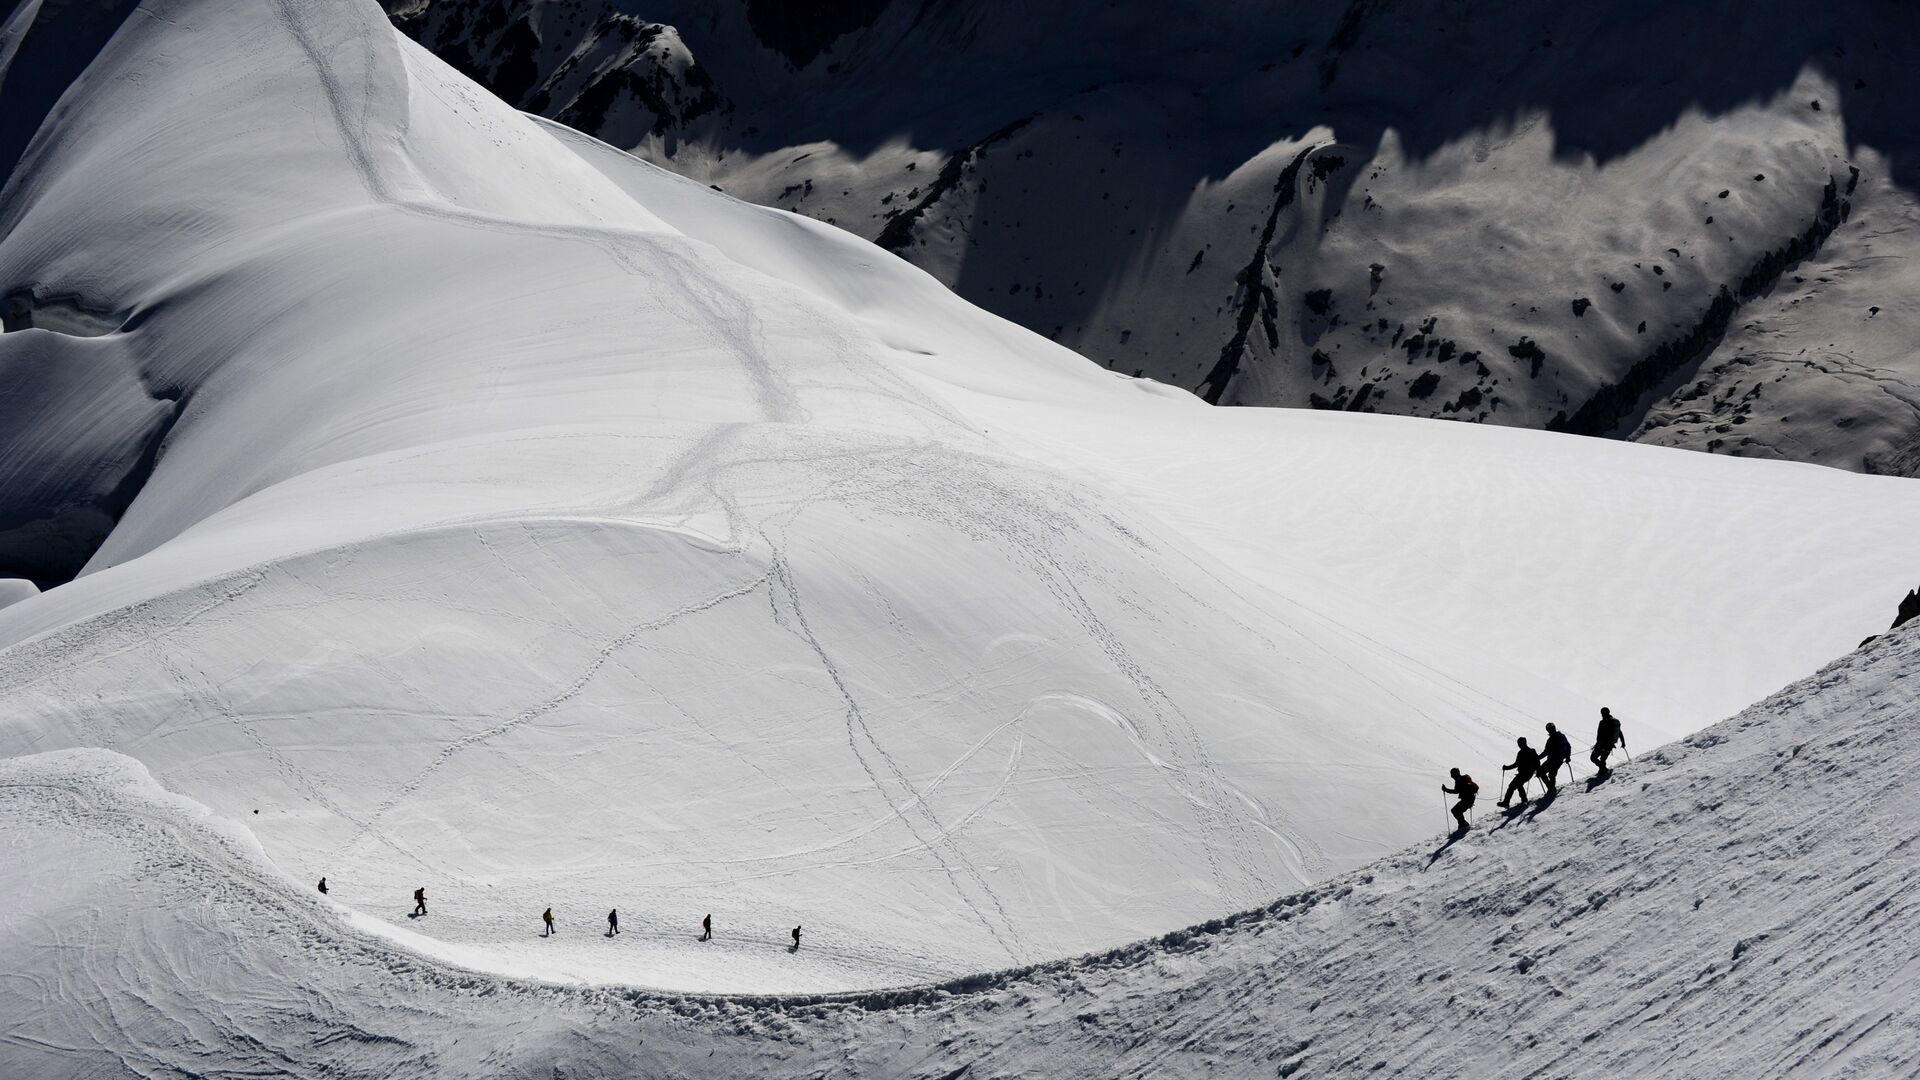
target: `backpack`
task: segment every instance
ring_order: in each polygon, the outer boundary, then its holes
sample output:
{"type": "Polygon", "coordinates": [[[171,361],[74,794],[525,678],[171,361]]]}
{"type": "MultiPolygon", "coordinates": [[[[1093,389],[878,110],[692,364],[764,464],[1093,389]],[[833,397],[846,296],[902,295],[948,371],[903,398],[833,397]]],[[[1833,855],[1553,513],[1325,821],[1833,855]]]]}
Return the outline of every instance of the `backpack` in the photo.
{"type": "Polygon", "coordinates": [[[1473,799],[1477,794],[1479,787],[1469,774],[1462,773],[1459,777],[1457,789],[1462,798],[1473,799]]]}

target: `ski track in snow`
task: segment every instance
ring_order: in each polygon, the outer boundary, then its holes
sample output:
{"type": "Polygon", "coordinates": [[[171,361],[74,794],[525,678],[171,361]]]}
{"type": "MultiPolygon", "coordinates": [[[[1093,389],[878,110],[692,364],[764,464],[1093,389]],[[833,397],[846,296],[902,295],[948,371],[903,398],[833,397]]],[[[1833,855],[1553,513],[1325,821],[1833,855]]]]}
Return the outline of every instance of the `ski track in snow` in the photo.
{"type": "Polygon", "coordinates": [[[636,624],[601,647],[595,654],[584,671],[555,694],[484,730],[465,736],[448,744],[422,769],[378,806],[346,843],[329,855],[329,861],[338,862],[347,859],[353,847],[373,831],[383,817],[424,784],[436,772],[463,751],[495,739],[554,711],[579,694],[618,652],[646,634],[666,627],[757,591],[768,582],[770,574],[762,574],[709,598],[636,624]]]}

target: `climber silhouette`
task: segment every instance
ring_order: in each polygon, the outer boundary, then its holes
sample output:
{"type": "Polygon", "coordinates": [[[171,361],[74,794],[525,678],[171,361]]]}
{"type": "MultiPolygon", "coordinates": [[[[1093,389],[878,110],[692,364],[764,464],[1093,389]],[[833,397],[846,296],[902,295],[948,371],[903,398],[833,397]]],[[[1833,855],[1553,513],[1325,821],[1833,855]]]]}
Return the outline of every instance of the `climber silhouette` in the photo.
{"type": "Polygon", "coordinates": [[[711,914],[708,914],[703,917],[702,924],[703,930],[698,940],[703,941],[711,940],[712,934],[711,914]]]}
{"type": "Polygon", "coordinates": [[[318,883],[318,891],[322,894],[327,894],[329,890],[326,878],[323,876],[318,883]]]}
{"type": "Polygon", "coordinates": [[[1557,793],[1557,772],[1571,757],[1571,746],[1565,735],[1552,723],[1547,723],[1546,728],[1548,733],[1540,767],[1540,777],[1545,786],[1547,795],[1551,796],[1557,793]]]}
{"type": "Polygon", "coordinates": [[[788,951],[796,953],[800,947],[801,933],[802,928],[796,925],[791,932],[793,944],[788,951]]]}
{"type": "Polygon", "coordinates": [[[555,932],[554,919],[550,906],[543,913],[542,918],[545,926],[542,937],[549,936],[555,932]]]}
{"type": "Polygon", "coordinates": [[[414,898],[416,906],[410,917],[418,917],[427,914],[426,896],[424,887],[419,887],[414,892],[414,898]]]}
{"type": "Polygon", "coordinates": [[[1608,758],[1616,746],[1624,747],[1625,741],[1623,731],[1619,720],[1613,716],[1608,708],[1603,707],[1590,760],[1600,773],[1610,773],[1608,758]]]}
{"type": "Polygon", "coordinates": [[[1507,809],[1516,794],[1523,805],[1530,801],[1525,788],[1526,783],[1533,778],[1539,769],[1540,761],[1536,752],[1530,747],[1524,738],[1517,739],[1518,751],[1514,762],[1503,767],[1503,771],[1513,770],[1516,774],[1506,790],[1499,804],[1502,809],[1507,809]]]}
{"type": "Polygon", "coordinates": [[[608,924],[608,929],[607,936],[612,937],[620,932],[619,927],[617,909],[609,910],[607,918],[608,924]]]}
{"type": "Polygon", "coordinates": [[[1465,813],[1472,808],[1477,796],[1478,786],[1469,775],[1462,772],[1456,767],[1449,771],[1455,785],[1454,787],[1443,786],[1441,790],[1447,794],[1454,794],[1460,796],[1450,812],[1458,823],[1457,832],[1464,832],[1470,827],[1465,813]]]}

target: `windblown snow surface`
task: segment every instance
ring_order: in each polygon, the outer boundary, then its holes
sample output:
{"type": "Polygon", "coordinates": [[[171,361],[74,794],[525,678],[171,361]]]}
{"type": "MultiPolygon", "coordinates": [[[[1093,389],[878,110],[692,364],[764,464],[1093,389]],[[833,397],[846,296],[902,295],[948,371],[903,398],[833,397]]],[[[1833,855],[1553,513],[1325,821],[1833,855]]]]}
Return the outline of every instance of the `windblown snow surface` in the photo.
{"type": "MultiPolygon", "coordinates": [[[[1259,905],[1387,856],[1437,827],[1436,780],[1455,764],[1493,778],[1514,737],[1556,718],[1581,735],[1603,700],[1625,716],[1635,748],[1686,735],[1852,648],[1910,583],[1920,492],[1910,481],[1518,431],[1380,417],[1209,408],[1183,391],[1118,375],[961,301],[931,278],[829,225],[742,203],[504,106],[391,29],[374,3],[160,1],[134,5],[16,4],[0,44],[6,100],[40,108],[0,197],[0,295],[10,297],[0,397],[0,576],[51,586],[0,608],[0,751],[9,757],[5,1000],[11,1056],[101,1045],[135,1071],[217,1071],[309,1051],[369,1072],[422,1059],[481,1072],[601,1038],[566,1010],[643,1000],[604,990],[560,998],[545,983],[619,984],[675,992],[820,993],[917,984],[1058,959],[1259,905]],[[501,1046],[442,1055],[460,1031],[501,1046]]],[[[695,1052],[721,1030],[659,1019],[695,1052]]],[[[732,1026],[748,1007],[692,1005],[732,1026]]]]}
{"type": "Polygon", "coordinates": [[[158,786],[130,759],[100,750],[63,751],[0,761],[0,877],[7,1019],[3,1052],[13,1074],[40,1076],[450,1076],[1325,1077],[1898,1077],[1920,1068],[1920,970],[1911,937],[1920,913],[1920,859],[1913,824],[1920,807],[1920,630],[1902,629],[1726,721],[1508,818],[1489,811],[1465,839],[1429,842],[1264,907],[1093,956],[907,990],[816,998],[696,998],[495,978],[442,965],[363,932],[365,917],[288,883],[241,828],[158,786]]]}

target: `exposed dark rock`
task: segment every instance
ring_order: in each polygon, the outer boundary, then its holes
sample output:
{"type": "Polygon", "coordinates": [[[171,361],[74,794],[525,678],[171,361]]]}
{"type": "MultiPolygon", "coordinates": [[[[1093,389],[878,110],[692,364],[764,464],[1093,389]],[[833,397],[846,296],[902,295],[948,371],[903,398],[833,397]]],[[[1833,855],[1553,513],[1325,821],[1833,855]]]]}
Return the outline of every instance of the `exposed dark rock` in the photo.
{"type": "Polygon", "coordinates": [[[1346,164],[1346,157],[1335,154],[1326,154],[1310,158],[1308,186],[1309,192],[1346,164]]]}
{"type": "Polygon", "coordinates": [[[1621,382],[1603,385],[1571,415],[1563,411],[1547,423],[1548,430],[1603,436],[1612,431],[1639,403],[1642,397],[1702,354],[1721,338],[1739,306],[1771,288],[1788,268],[1818,251],[1822,243],[1850,214],[1850,205],[1839,197],[1838,180],[1830,177],[1822,192],[1821,204],[1808,228],[1757,259],[1731,288],[1723,286],[1692,326],[1677,338],[1662,343],[1630,368],[1621,382]]]}
{"type": "Polygon", "coordinates": [[[1537,343],[1526,337],[1522,337],[1520,341],[1508,347],[1509,354],[1517,359],[1530,361],[1530,377],[1537,377],[1547,356],[1537,343]]]}
{"type": "Polygon", "coordinates": [[[1295,200],[1298,190],[1298,176],[1303,166],[1317,147],[1310,146],[1301,150],[1276,178],[1273,202],[1251,259],[1237,274],[1235,331],[1212,368],[1196,390],[1209,404],[1219,404],[1245,356],[1246,343],[1256,317],[1261,320],[1270,340],[1278,344],[1278,304],[1273,289],[1267,282],[1267,254],[1276,231],[1280,215],[1295,200]]]}
{"type": "Polygon", "coordinates": [[[985,155],[990,147],[1008,139],[1032,122],[1033,116],[1029,115],[1006,125],[950,157],[923,196],[912,206],[894,213],[875,240],[878,246],[896,253],[906,248],[913,240],[913,228],[924,215],[947,194],[957,188],[963,180],[968,167],[985,155]]]}

